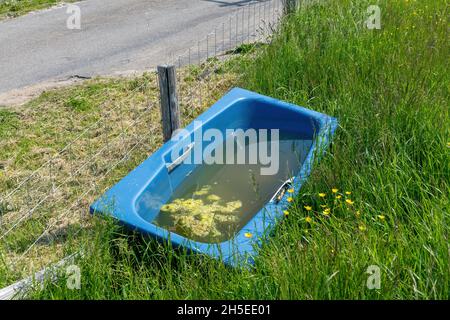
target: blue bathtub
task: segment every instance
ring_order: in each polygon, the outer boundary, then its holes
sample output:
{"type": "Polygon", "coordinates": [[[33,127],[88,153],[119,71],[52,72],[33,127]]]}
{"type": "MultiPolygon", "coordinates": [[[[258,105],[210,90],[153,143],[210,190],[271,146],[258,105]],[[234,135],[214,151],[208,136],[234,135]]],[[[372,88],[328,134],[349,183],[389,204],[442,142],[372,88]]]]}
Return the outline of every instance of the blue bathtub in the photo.
{"type": "MultiPolygon", "coordinates": [[[[185,247],[191,252],[201,253],[222,260],[225,264],[236,266],[254,262],[258,247],[284,215],[283,211],[289,207],[288,197],[295,197],[312,170],[313,165],[328,147],[337,125],[336,119],[320,113],[241,89],[234,88],[171,140],[166,143],[146,160],[91,205],[91,212],[112,216],[128,227],[149,235],[161,241],[169,241],[176,247],[185,247]],[[194,145],[195,135],[213,128],[217,134],[223,133],[224,140],[210,138],[210,145],[226,143],[228,129],[276,130],[284,134],[293,136],[289,142],[292,146],[292,154],[286,154],[279,165],[278,176],[262,176],[250,166],[232,167],[226,164],[217,167],[217,172],[206,164],[194,160],[193,150],[204,151],[208,145],[194,145]],[[163,210],[176,201],[178,196],[196,184],[211,179],[211,186],[203,184],[203,189],[216,189],[225,194],[234,206],[230,211],[239,210],[239,217],[228,230],[214,220],[214,225],[221,226],[230,232],[217,232],[216,237],[210,241],[200,238],[198,229],[193,236],[165,226],[160,220],[165,217],[163,210]],[[255,176],[255,202],[251,197],[252,189],[246,182],[246,171],[255,176]],[[240,168],[239,171],[225,171],[234,168],[240,168]],[[214,171],[209,175],[205,175],[206,170],[214,171]],[[296,165],[292,165],[292,159],[296,160],[296,165]]],[[[215,202],[210,205],[204,203],[200,210],[217,207],[222,208],[215,202]]],[[[221,201],[219,196],[207,196],[215,201],[221,201]]],[[[177,229],[183,219],[176,216],[177,229]]],[[[289,148],[282,148],[284,153],[289,153],[289,148]]],[[[196,214],[195,207],[189,213],[196,214]]],[[[188,199],[190,205],[196,201],[188,199]]],[[[214,219],[223,216],[214,215],[214,219]]],[[[202,204],[204,200],[196,200],[202,204]]],[[[177,202],[183,206],[185,202],[177,202]]],[[[205,219],[211,219],[205,214],[205,219]]]]}

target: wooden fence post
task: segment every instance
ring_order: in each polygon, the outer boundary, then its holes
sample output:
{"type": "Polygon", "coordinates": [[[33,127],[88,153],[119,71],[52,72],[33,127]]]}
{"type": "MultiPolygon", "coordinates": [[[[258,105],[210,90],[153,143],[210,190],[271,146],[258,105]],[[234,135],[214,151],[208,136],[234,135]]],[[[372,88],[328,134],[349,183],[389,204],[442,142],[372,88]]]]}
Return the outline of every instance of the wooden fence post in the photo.
{"type": "Polygon", "coordinates": [[[172,65],[163,65],[157,67],[158,76],[159,80],[161,109],[163,133],[164,142],[170,140],[173,132],[181,127],[181,122],[180,111],[178,102],[176,78],[176,68],[172,65]]]}

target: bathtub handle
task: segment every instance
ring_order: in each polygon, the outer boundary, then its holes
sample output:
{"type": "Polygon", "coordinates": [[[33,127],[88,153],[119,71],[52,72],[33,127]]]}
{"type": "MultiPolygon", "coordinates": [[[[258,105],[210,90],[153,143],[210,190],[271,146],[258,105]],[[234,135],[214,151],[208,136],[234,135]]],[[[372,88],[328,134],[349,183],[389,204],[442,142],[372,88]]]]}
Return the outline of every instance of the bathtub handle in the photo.
{"type": "Polygon", "coordinates": [[[169,173],[172,171],[182,163],[189,155],[192,150],[193,150],[194,146],[195,143],[193,142],[189,144],[183,154],[173,161],[172,163],[166,164],[166,167],[169,173]]]}
{"type": "Polygon", "coordinates": [[[276,204],[283,198],[286,192],[291,186],[294,179],[295,178],[291,178],[287,180],[280,186],[271,199],[270,202],[274,202],[276,204]]]}

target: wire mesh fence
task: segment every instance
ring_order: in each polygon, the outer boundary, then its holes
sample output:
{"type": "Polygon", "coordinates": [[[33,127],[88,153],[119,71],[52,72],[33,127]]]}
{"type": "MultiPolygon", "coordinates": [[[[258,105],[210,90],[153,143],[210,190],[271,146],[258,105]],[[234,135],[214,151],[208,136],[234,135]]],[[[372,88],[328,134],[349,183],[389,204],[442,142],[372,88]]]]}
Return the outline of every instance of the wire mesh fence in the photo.
{"type": "MultiPolygon", "coordinates": [[[[88,232],[91,226],[89,205],[105,191],[145,159],[162,144],[157,73],[152,71],[135,81],[129,81],[127,94],[123,96],[110,95],[107,89],[97,94],[109,97],[96,107],[96,112],[61,114],[49,107],[48,117],[53,117],[58,129],[41,128],[42,140],[55,140],[51,148],[33,151],[33,155],[27,163],[21,165],[22,170],[7,170],[0,183],[0,285],[3,286],[30,274],[76,250],[80,234],[88,232]]],[[[262,1],[250,1],[237,9],[204,38],[182,52],[173,54],[168,63],[177,66],[179,100],[182,113],[183,126],[188,123],[220,97],[224,93],[241,81],[240,64],[235,62],[235,58],[244,59],[251,58],[255,47],[265,45],[279,25],[283,12],[283,0],[266,0],[262,1]]],[[[19,155],[12,149],[8,159],[0,159],[7,167],[13,167],[19,155]]],[[[2,141],[1,148],[11,147],[16,141],[2,141]]]]}

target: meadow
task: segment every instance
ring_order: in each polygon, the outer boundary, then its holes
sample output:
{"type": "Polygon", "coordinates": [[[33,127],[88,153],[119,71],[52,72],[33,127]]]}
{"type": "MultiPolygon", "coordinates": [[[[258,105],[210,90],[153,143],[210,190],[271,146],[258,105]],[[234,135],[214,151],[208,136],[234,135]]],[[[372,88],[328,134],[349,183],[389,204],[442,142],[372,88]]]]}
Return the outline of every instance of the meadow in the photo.
{"type": "Polygon", "coordinates": [[[20,16],[30,12],[47,8],[59,4],[63,2],[74,2],[75,0],[64,1],[58,0],[2,0],[0,3],[0,20],[3,18],[12,18],[20,16]]]}

